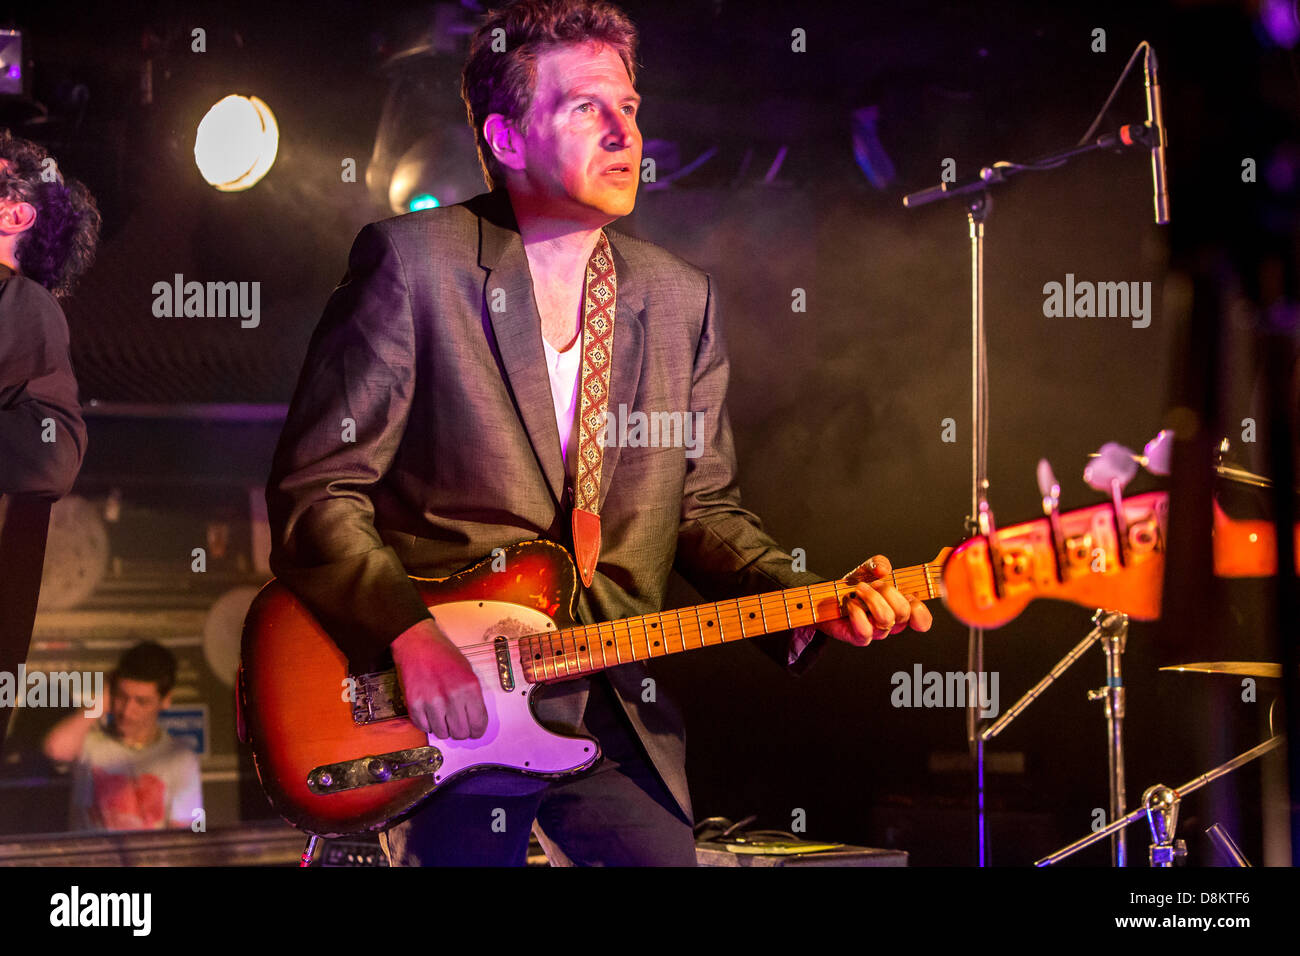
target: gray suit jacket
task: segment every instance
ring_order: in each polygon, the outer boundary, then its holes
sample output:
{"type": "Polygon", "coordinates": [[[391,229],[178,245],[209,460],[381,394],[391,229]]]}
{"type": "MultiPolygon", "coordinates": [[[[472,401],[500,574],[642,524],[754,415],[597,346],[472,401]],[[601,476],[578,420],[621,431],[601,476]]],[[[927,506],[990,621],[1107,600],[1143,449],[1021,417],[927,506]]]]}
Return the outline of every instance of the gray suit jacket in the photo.
{"type": "MultiPolygon", "coordinates": [[[[511,543],[541,537],[571,546],[569,497],[528,262],[507,195],[498,191],[458,205],[417,212],[366,226],[355,239],[346,276],[332,295],[312,339],[267,484],[274,573],[303,601],[355,664],[369,667],[394,638],[429,614],[406,575],[444,577],[511,543]]],[[[618,274],[610,410],[703,412],[704,433],[698,457],[681,447],[607,447],[601,485],[602,550],[591,589],[580,588],[578,616],[586,624],[659,610],[674,567],[708,599],[718,600],[825,580],[792,568],[792,560],[740,503],[732,438],[725,405],[729,370],[711,277],[655,245],[606,229],[618,274]]],[[[607,675],[652,761],[689,818],[691,810],[684,772],[684,736],[678,711],[661,691],[653,702],[642,701],[644,664],[613,668],[607,675]]],[[[589,683],[579,680],[557,684],[540,699],[538,713],[549,726],[579,727],[589,683]]],[[[790,634],[783,632],[754,642],[785,668],[790,634]]],[[[799,673],[819,654],[825,638],[819,633],[790,670],[799,673]]]]}

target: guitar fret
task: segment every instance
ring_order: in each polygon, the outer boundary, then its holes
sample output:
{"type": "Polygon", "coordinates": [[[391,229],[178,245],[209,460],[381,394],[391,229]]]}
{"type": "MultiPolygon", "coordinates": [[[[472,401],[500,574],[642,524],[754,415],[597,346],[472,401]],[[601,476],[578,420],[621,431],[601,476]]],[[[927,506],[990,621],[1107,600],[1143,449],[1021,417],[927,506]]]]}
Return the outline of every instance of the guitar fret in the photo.
{"type": "MultiPolygon", "coordinates": [[[[678,630],[679,640],[684,646],[686,637],[687,629],[682,621],[681,614],[681,609],[674,609],[674,613],[678,630]]],[[[697,643],[693,646],[699,646],[697,643]]]]}
{"type": "Polygon", "coordinates": [[[561,631],[556,633],[551,642],[551,662],[557,678],[564,676],[560,670],[561,664],[563,663],[564,647],[564,641],[563,632],[561,631]],[[558,638],[559,646],[557,651],[555,638],[558,638]]]}
{"type": "MultiPolygon", "coordinates": [[[[590,639],[587,633],[588,626],[583,626],[581,635],[575,651],[576,664],[579,672],[585,672],[591,670],[590,639]],[[587,657],[587,663],[584,667],[581,656],[585,653],[587,657]]],[[[598,637],[600,632],[600,624],[595,625],[598,637]]]]}
{"type": "Polygon", "coordinates": [[[546,647],[539,649],[540,659],[542,664],[544,678],[554,679],[557,675],[554,671],[553,664],[550,664],[548,657],[553,655],[553,632],[547,632],[546,637],[547,638],[546,647]],[[548,673],[548,665],[552,669],[548,673]]]}
{"type": "Polygon", "coordinates": [[[657,622],[657,626],[653,626],[645,633],[645,655],[643,659],[649,659],[652,655],[653,644],[656,640],[663,641],[667,632],[667,623],[664,619],[664,617],[661,613],[657,622]]]}
{"type": "MultiPolygon", "coordinates": [[[[626,641],[629,647],[633,645],[634,639],[634,627],[631,619],[627,619],[622,622],[626,632],[626,641]]],[[[622,639],[616,633],[615,640],[616,646],[620,644],[622,639]]]]}
{"type": "Polygon", "coordinates": [[[682,622],[681,613],[681,609],[676,610],[679,630],[679,640],[685,645],[687,639],[688,633],[691,635],[691,646],[697,649],[703,646],[702,640],[702,636],[699,632],[697,617],[697,627],[692,631],[687,625],[682,622]]]}
{"type": "Polygon", "coordinates": [[[594,628],[596,639],[602,646],[608,632],[616,629],[616,622],[598,622],[592,625],[583,625],[582,630],[582,642],[578,645],[579,664],[580,670],[585,673],[594,669],[594,662],[591,657],[591,636],[588,632],[594,628]],[[585,653],[587,657],[587,666],[582,666],[581,655],[585,653]]]}

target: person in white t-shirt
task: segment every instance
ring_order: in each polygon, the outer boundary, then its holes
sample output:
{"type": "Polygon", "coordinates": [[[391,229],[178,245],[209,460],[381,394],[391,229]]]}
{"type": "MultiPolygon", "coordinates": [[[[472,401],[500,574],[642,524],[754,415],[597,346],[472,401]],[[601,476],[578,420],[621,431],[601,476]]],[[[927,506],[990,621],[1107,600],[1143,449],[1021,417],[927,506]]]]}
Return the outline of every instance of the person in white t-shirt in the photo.
{"type": "Polygon", "coordinates": [[[74,764],[69,826],[74,830],[142,830],[191,827],[203,808],[198,757],[187,744],[168,735],[159,724],[159,713],[170,706],[176,671],[175,657],[155,642],[143,642],[126,651],[109,681],[109,697],[103,721],[78,713],[62,720],[44,739],[44,753],[53,761],[74,764]]]}

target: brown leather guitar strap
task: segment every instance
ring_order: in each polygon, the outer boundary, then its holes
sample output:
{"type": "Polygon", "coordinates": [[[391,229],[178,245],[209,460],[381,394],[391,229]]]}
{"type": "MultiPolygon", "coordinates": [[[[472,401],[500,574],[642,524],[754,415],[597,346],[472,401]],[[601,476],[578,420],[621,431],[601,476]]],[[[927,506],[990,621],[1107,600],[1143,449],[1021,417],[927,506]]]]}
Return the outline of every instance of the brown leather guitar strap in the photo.
{"type": "Polygon", "coordinates": [[[579,438],[572,522],[575,557],[584,587],[590,587],[600,552],[601,530],[598,509],[613,351],[616,296],[616,278],[614,262],[608,239],[602,230],[587,266],[583,305],[582,353],[580,375],[579,438]]]}

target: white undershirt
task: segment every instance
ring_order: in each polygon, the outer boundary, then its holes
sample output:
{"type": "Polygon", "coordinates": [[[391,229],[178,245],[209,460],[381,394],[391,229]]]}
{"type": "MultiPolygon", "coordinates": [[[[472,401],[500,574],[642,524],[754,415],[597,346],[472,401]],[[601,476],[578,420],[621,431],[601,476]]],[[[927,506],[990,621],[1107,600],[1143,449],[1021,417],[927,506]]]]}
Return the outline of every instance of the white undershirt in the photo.
{"type": "Polygon", "coordinates": [[[580,345],[582,337],[580,333],[572,345],[563,352],[557,352],[543,336],[543,342],[561,448],[562,459],[567,463],[567,448],[574,421],[578,392],[581,351],[580,345]]]}

